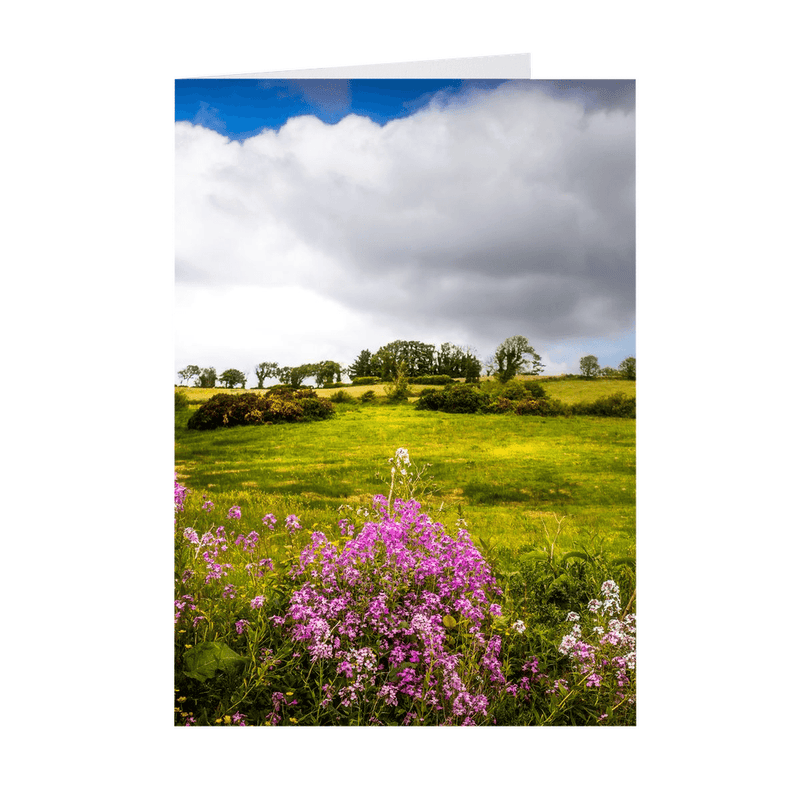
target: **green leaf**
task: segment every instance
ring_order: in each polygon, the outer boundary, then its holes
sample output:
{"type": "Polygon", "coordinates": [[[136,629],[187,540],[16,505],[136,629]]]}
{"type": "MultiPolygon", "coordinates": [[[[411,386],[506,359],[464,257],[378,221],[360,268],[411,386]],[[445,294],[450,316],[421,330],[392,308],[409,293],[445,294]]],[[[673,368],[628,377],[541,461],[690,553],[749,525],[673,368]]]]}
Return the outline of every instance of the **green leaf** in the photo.
{"type": "Polygon", "coordinates": [[[518,557],[520,561],[539,560],[546,560],[549,558],[548,554],[541,551],[530,551],[518,557]]]}
{"type": "Polygon", "coordinates": [[[634,558],[628,557],[621,557],[612,560],[612,564],[616,565],[625,564],[632,567],[636,567],[636,562],[634,558]]]}
{"type": "Polygon", "coordinates": [[[219,671],[232,672],[243,667],[247,660],[222,642],[216,641],[201,643],[184,654],[184,675],[202,682],[212,677],[219,671]]]}
{"type": "Polygon", "coordinates": [[[454,628],[457,624],[456,620],[452,616],[448,614],[443,617],[443,623],[445,627],[449,629],[454,628]]]}
{"type": "Polygon", "coordinates": [[[576,551],[571,551],[563,556],[562,560],[565,561],[570,558],[578,558],[588,561],[592,560],[588,554],[582,552],[576,551]]]}

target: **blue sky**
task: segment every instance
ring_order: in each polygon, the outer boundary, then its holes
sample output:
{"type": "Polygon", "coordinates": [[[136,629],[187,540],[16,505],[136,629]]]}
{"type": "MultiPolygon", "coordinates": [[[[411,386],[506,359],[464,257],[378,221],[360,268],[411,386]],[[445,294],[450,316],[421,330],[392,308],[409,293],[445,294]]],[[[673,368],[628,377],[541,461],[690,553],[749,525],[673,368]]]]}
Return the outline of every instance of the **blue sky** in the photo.
{"type": "Polygon", "coordinates": [[[480,81],[417,79],[376,80],[372,79],[321,79],[269,80],[247,79],[176,80],[176,121],[187,121],[203,125],[237,141],[258,134],[265,128],[278,129],[291,117],[312,113],[325,123],[334,124],[350,113],[365,116],[382,125],[390,120],[409,116],[422,107],[438,92],[441,97],[458,94],[469,85],[493,88],[506,80],[480,81]]]}
{"type": "Polygon", "coordinates": [[[349,366],[363,349],[373,350],[394,339],[414,339],[438,345],[447,342],[472,347],[484,362],[508,335],[525,335],[543,358],[547,375],[578,371],[581,356],[594,353],[603,366],[614,366],[635,352],[634,83],[629,81],[206,79],[176,81],[176,371],[189,363],[250,372],[259,361],[276,361],[285,366],[330,359],[349,366]]]}
{"type": "MultiPolygon", "coordinates": [[[[279,129],[290,117],[312,113],[325,123],[334,124],[350,113],[365,116],[381,125],[390,120],[407,117],[426,105],[436,94],[441,102],[471,89],[493,89],[509,80],[397,79],[389,80],[363,79],[309,79],[277,80],[239,79],[185,79],[175,81],[175,120],[200,124],[238,141],[260,133],[264,129],[279,129]]],[[[570,80],[560,81],[526,81],[537,85],[553,97],[571,98],[591,109],[617,104],[633,106],[633,81],[570,80]]]]}

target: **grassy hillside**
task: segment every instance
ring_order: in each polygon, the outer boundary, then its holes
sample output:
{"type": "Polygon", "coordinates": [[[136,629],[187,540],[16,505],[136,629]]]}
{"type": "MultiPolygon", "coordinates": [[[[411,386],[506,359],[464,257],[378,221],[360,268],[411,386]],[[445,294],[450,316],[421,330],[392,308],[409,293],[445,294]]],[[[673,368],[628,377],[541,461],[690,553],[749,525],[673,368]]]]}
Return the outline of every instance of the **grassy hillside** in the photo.
{"type": "Polygon", "coordinates": [[[184,427],[191,410],[181,412],[176,420],[176,468],[180,479],[192,489],[210,492],[220,502],[253,507],[253,513],[307,514],[308,523],[330,528],[343,514],[338,507],[368,504],[374,494],[386,491],[387,460],[398,447],[407,447],[416,462],[430,464],[428,471],[434,482],[428,504],[445,522],[465,518],[473,534],[510,549],[543,541],[546,534],[555,530],[555,517],[564,518],[559,545],[567,549],[600,545],[620,556],[635,554],[635,420],[620,419],[458,415],[417,411],[412,405],[339,406],[335,418],[322,422],[249,427],[197,432],[184,427]]]}

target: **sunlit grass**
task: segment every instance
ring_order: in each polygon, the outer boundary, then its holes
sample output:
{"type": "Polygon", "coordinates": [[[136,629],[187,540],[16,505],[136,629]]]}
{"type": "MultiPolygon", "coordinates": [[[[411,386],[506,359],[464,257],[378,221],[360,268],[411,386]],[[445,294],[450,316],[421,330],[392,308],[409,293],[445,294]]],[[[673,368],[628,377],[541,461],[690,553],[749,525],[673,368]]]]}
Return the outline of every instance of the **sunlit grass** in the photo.
{"type": "MultiPolygon", "coordinates": [[[[618,555],[635,555],[635,420],[599,418],[549,418],[509,415],[454,415],[416,410],[413,406],[359,405],[321,422],[248,427],[199,432],[184,428],[191,410],[181,412],[176,423],[176,468],[179,476],[191,489],[209,491],[223,503],[257,505],[259,512],[308,514],[321,527],[335,525],[341,505],[362,505],[385,488],[385,462],[399,446],[407,447],[417,462],[430,464],[429,472],[435,483],[429,505],[444,520],[466,519],[472,533],[514,549],[539,541],[544,534],[544,525],[553,515],[566,518],[559,543],[569,548],[601,544],[618,555]]],[[[559,382],[548,382],[548,393],[555,397],[559,382]]],[[[580,385],[594,386],[594,381],[573,381],[580,385]]],[[[634,382],[607,381],[615,387],[634,382]]]]}

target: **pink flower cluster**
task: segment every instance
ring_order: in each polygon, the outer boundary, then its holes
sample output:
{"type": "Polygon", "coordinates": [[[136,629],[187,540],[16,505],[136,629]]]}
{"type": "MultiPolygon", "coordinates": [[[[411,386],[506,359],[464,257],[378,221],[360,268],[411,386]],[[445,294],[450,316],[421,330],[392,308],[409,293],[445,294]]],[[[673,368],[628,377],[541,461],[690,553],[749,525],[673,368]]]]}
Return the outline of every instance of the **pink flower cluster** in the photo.
{"type": "Polygon", "coordinates": [[[177,474],[175,474],[174,487],[174,500],[175,510],[178,511],[183,512],[186,495],[188,491],[186,487],[180,484],[177,479],[177,474]]]}
{"type": "MultiPolygon", "coordinates": [[[[501,612],[495,601],[501,593],[485,561],[463,528],[454,536],[447,535],[442,525],[429,520],[415,500],[396,500],[391,515],[381,494],[373,502],[379,521],[370,521],[338,551],[320,531],[311,533],[311,544],[303,550],[295,575],[306,582],[293,594],[286,617],[274,621],[287,624],[291,638],[306,647],[313,660],[331,661],[334,674],[342,677],[336,682],[338,701],[343,706],[357,705],[370,695],[396,707],[401,696],[416,702],[417,710],[424,706],[446,723],[474,724],[474,717],[486,716],[489,703],[486,693],[505,684],[500,658],[501,638],[490,633],[492,618],[501,612]],[[455,620],[458,631],[448,635],[445,617],[452,628],[455,620]],[[456,647],[457,635],[469,642],[456,647]]],[[[342,520],[342,531],[355,532],[342,520]]]]}

